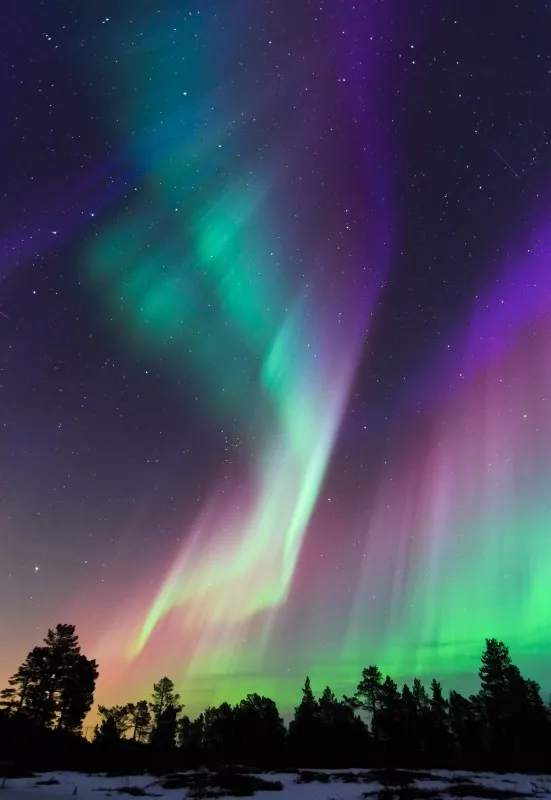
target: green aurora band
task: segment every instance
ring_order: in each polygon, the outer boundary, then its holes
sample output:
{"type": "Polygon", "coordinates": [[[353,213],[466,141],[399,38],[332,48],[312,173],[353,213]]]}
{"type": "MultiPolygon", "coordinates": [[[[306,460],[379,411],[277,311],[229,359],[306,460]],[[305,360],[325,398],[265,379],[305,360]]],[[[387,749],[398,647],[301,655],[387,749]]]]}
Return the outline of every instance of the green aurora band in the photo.
{"type": "MultiPolygon", "coordinates": [[[[107,664],[122,651],[146,688],[162,667],[181,682],[193,707],[241,696],[245,689],[272,693],[288,709],[307,670],[318,687],[330,681],[337,690],[351,691],[364,664],[376,662],[397,676],[454,679],[475,669],[485,635],[502,636],[540,677],[551,652],[550,617],[549,492],[551,424],[546,402],[551,395],[549,307],[540,298],[551,297],[547,267],[551,252],[544,224],[534,242],[523,243],[502,270],[502,281],[466,317],[467,336],[451,337],[451,375],[437,362],[419,382],[423,402],[404,409],[383,464],[352,479],[355,494],[346,514],[333,516],[321,493],[367,332],[387,272],[383,250],[390,249],[383,211],[364,197],[373,218],[374,242],[367,227],[356,234],[356,248],[341,237],[349,226],[316,208],[298,211],[291,194],[302,182],[300,155],[288,155],[304,133],[295,118],[275,133],[269,123],[280,100],[277,77],[261,86],[251,73],[237,87],[224,70],[224,41],[211,42],[212,64],[197,47],[194,33],[204,20],[192,17],[186,34],[174,34],[173,50],[165,57],[167,21],[149,31],[131,50],[118,74],[129,102],[113,111],[137,179],[123,210],[88,244],[84,270],[118,336],[129,349],[159,360],[169,385],[196,397],[214,425],[232,432],[239,455],[232,467],[224,467],[175,552],[167,553],[162,584],[132,601],[105,637],[98,655],[107,664]],[[355,552],[340,568],[339,537],[344,525],[355,552]],[[300,600],[293,594],[294,582],[302,584],[300,600]],[[346,266],[352,259],[361,284],[346,266]],[[183,97],[183,75],[190,81],[183,97]]],[[[111,682],[120,665],[105,668],[106,682],[111,682]]],[[[228,18],[228,41],[238,20],[228,18]]]]}

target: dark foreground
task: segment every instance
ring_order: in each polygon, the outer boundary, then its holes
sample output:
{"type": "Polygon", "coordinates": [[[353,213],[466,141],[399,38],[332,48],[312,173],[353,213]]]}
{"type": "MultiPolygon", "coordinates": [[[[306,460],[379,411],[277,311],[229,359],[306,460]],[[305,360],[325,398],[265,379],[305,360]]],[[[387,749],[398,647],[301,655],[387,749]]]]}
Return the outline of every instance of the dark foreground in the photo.
{"type": "Polygon", "coordinates": [[[51,772],[7,779],[0,791],[1,800],[27,800],[49,798],[77,797],[81,800],[99,800],[104,797],[148,797],[172,800],[253,796],[259,798],[285,797],[294,800],[361,800],[453,800],[467,798],[514,800],[518,798],[551,798],[551,776],[538,774],[501,773],[441,770],[403,770],[399,769],[377,770],[299,770],[287,772],[256,772],[234,769],[217,771],[197,770],[170,774],[166,776],[90,774],[75,772],[51,772]]]}

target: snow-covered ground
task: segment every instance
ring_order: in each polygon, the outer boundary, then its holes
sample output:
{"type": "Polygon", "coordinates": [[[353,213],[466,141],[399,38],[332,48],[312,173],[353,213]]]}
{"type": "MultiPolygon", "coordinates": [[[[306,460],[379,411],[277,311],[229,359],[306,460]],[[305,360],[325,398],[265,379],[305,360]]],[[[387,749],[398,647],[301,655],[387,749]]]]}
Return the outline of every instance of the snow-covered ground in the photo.
{"type": "MultiPolygon", "coordinates": [[[[385,800],[452,800],[473,798],[511,800],[515,798],[530,798],[551,799],[551,775],[498,774],[494,773],[439,770],[409,771],[358,770],[310,770],[282,773],[257,773],[258,778],[282,783],[282,789],[258,790],[253,795],[259,800],[275,800],[282,797],[298,800],[378,800],[380,793],[385,800]]],[[[111,776],[70,772],[49,772],[26,778],[0,780],[0,800],[54,800],[76,796],[80,800],[100,800],[104,797],[118,797],[122,800],[134,796],[156,797],[162,800],[183,800],[188,797],[231,797],[231,794],[218,793],[214,773],[200,773],[199,781],[208,782],[208,794],[181,786],[177,788],[163,788],[164,779],[147,775],[111,776]]],[[[195,781],[196,773],[181,773],[182,783],[195,781]]]]}

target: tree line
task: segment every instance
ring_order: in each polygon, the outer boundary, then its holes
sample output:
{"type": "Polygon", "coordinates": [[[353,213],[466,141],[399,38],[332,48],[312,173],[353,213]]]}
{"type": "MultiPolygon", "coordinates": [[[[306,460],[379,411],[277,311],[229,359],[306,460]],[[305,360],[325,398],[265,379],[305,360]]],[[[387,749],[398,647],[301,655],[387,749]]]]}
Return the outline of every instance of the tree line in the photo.
{"type": "Polygon", "coordinates": [[[338,698],[329,686],[316,698],[307,676],[290,724],[286,727],[273,700],[252,692],[234,706],[226,702],[207,709],[193,720],[184,713],[184,706],[172,680],[165,676],[153,685],[151,698],[111,707],[98,706],[98,721],[91,744],[81,737],[82,722],[92,706],[98,671],[97,663],[82,654],[74,625],[59,625],[48,632],[43,645],[33,648],[0,695],[0,758],[29,759],[34,748],[59,761],[59,748],[89,765],[160,765],[177,767],[216,763],[242,763],[255,765],[338,766],[370,765],[447,766],[546,768],[551,744],[551,709],[542,699],[539,684],[521,674],[504,643],[492,638],[486,640],[479,671],[480,691],[467,697],[454,690],[445,695],[439,682],[433,679],[428,690],[418,678],[401,687],[374,664],[363,669],[354,694],[338,698]]]}

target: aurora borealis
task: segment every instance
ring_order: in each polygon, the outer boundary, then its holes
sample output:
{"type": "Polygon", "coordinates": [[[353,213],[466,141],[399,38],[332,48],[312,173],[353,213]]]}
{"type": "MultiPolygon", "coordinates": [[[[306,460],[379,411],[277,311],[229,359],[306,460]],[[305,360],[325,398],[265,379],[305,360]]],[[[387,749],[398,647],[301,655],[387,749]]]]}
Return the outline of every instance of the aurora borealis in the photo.
{"type": "Polygon", "coordinates": [[[0,308],[2,420],[0,674],[3,682],[44,629],[60,621],[76,623],[84,648],[100,662],[99,703],[134,700],[165,672],[177,682],[188,712],[256,690],[270,695],[287,711],[294,704],[305,674],[348,693],[368,662],[407,680],[414,675],[459,683],[473,672],[485,636],[504,638],[522,669],[551,690],[551,498],[551,197],[549,4],[378,1],[374,0],[183,2],[69,3],[14,3],[5,38],[4,201],[0,308]]]}

